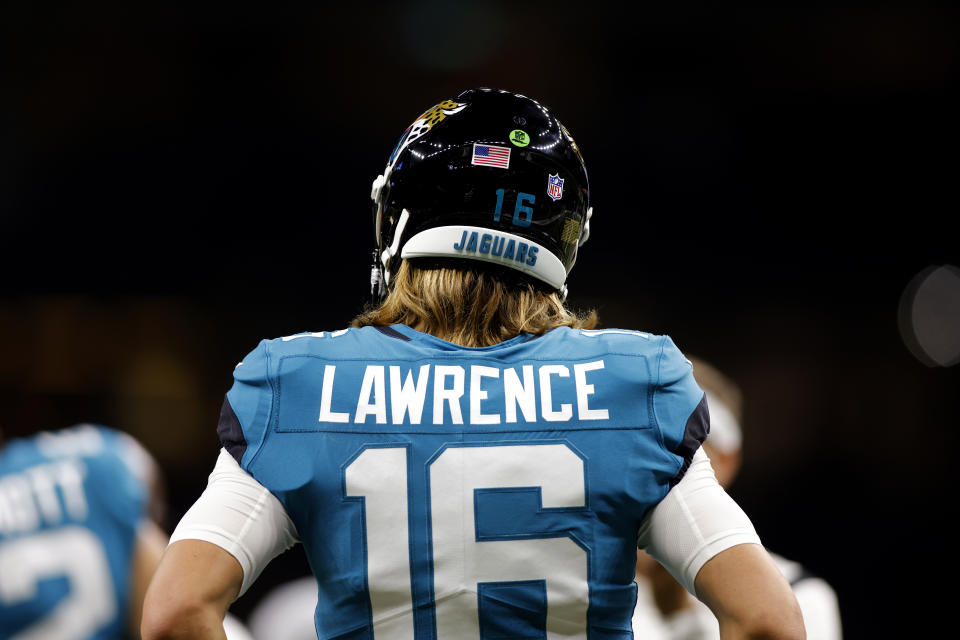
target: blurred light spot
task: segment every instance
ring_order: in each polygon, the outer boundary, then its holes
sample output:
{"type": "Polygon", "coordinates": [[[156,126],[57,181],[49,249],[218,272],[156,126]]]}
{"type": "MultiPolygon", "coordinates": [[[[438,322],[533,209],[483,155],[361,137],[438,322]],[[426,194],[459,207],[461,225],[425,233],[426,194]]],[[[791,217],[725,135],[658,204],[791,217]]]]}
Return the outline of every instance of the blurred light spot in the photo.
{"type": "Polygon", "coordinates": [[[918,274],[906,287],[901,297],[898,313],[901,336],[913,355],[928,366],[948,367],[960,362],[960,269],[952,265],[930,266],[918,274]]]}

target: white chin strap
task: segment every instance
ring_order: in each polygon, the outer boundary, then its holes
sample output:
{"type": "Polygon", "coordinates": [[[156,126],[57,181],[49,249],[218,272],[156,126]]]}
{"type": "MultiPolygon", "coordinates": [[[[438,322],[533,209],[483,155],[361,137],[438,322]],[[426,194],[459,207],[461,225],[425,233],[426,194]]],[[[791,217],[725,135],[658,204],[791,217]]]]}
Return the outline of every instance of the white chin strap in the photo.
{"type": "Polygon", "coordinates": [[[377,176],[372,183],[370,196],[372,201],[377,205],[377,212],[375,216],[375,239],[379,239],[380,235],[383,209],[383,204],[381,199],[381,195],[384,187],[388,182],[392,169],[391,165],[387,165],[383,174],[377,176]]]}
{"type": "MultiPolygon", "coordinates": [[[[407,209],[403,209],[394,232],[392,244],[382,250],[380,257],[383,268],[384,286],[389,285],[391,274],[388,268],[388,265],[391,258],[396,255],[399,249],[400,240],[410,217],[410,213],[407,209]]],[[[406,250],[404,247],[404,254],[400,257],[405,257],[406,250]]]]}

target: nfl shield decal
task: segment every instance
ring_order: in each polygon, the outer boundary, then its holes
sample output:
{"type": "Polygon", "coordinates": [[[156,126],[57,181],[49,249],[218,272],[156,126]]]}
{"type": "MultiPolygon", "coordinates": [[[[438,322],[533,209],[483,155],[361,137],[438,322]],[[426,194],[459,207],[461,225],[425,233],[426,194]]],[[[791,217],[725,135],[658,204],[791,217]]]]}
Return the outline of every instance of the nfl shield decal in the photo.
{"type": "Polygon", "coordinates": [[[547,194],[555,201],[559,200],[563,194],[563,189],[564,179],[561,179],[558,174],[556,175],[548,175],[548,183],[547,194]]]}

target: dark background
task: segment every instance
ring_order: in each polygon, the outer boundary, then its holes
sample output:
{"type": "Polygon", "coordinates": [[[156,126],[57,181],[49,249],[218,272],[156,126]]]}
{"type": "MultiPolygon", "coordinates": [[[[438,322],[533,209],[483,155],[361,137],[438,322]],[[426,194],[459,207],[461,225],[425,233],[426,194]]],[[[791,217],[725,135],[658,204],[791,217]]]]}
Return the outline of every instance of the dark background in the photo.
{"type": "MultiPolygon", "coordinates": [[[[0,426],[8,436],[89,420],[133,432],[157,456],[167,473],[171,526],[201,491],[218,449],[214,424],[234,366],[263,337],[344,327],[365,302],[372,237],[369,190],[400,133],[420,112],[468,87],[491,86],[526,93],[555,110],[577,139],[587,161],[594,207],[593,232],[569,281],[573,307],[598,309],[603,324],[670,334],[685,352],[709,360],[740,383],[745,394],[745,469],[730,491],[748,511],[766,545],[828,579],[838,591],[847,638],[923,637],[953,618],[951,590],[939,586],[956,568],[948,524],[957,509],[950,487],[960,370],[925,365],[903,344],[897,308],[910,279],[929,265],[958,264],[956,99],[958,9],[926,2],[759,3],[725,6],[708,3],[419,2],[135,4],[117,0],[61,6],[24,2],[0,4],[0,426]]],[[[234,609],[242,618],[273,583],[303,573],[301,550],[278,559],[234,609]]]]}

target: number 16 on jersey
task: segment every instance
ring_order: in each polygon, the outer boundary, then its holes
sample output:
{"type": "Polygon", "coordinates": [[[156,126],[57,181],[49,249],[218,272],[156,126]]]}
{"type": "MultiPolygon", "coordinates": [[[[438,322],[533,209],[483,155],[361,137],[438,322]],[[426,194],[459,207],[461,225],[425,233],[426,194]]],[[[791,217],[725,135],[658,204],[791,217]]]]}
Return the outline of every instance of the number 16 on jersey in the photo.
{"type": "MultiPolygon", "coordinates": [[[[428,522],[411,524],[427,528],[432,564],[432,592],[436,615],[436,638],[480,638],[481,614],[478,595],[489,589],[520,587],[532,595],[534,608],[542,610],[532,624],[548,637],[586,638],[588,602],[588,549],[568,534],[545,530],[512,531],[501,535],[484,534],[479,497],[486,493],[528,492],[539,496],[539,512],[586,512],[584,460],[564,443],[512,444],[502,443],[445,446],[426,462],[428,522]]],[[[363,498],[366,545],[366,575],[375,635],[379,638],[414,640],[414,629],[411,566],[408,448],[404,446],[372,446],[364,449],[345,467],[345,490],[347,498],[363,498]]],[[[502,621],[512,627],[521,620],[502,621]]]]}

